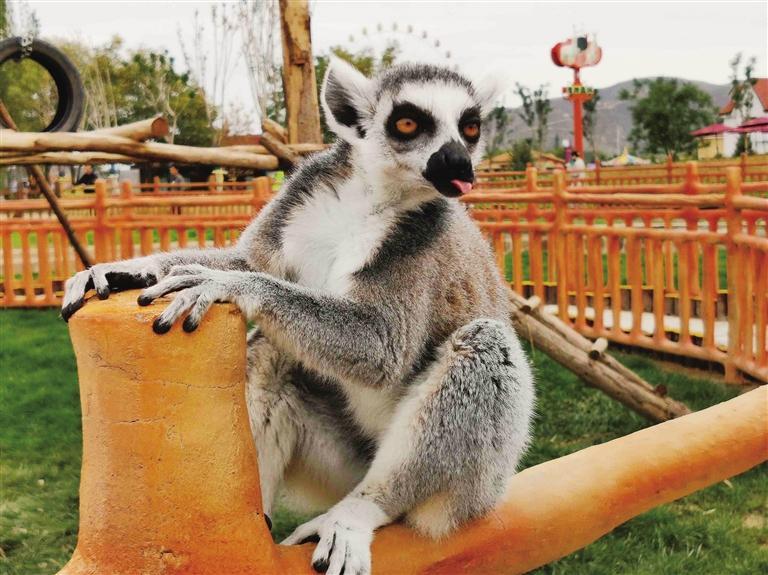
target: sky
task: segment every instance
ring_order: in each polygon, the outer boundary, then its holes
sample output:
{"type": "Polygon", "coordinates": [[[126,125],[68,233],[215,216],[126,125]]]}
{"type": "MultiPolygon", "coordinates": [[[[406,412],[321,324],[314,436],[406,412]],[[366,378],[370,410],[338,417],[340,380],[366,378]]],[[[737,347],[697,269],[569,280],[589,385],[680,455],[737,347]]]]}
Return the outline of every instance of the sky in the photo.
{"type": "MultiPolygon", "coordinates": [[[[595,34],[604,54],[599,66],[582,70],[582,82],[600,89],[634,77],[671,76],[722,84],[729,82],[729,60],[738,52],[757,57],[756,77],[768,77],[768,1],[622,2],[520,2],[444,1],[437,2],[349,1],[311,0],[313,48],[316,53],[324,53],[337,44],[353,51],[369,47],[379,53],[391,39],[398,39],[402,49],[400,59],[450,62],[474,78],[493,77],[502,86],[500,102],[514,107],[519,103],[513,92],[516,81],[531,87],[546,83],[553,98],[570,79],[571,71],[553,65],[549,53],[553,45],[572,36],[574,32],[595,34]]],[[[183,61],[177,29],[190,38],[195,9],[203,16],[209,14],[211,2],[178,1],[124,2],[118,0],[93,2],[65,0],[28,2],[40,21],[42,38],[74,37],[96,46],[109,40],[115,33],[123,37],[127,49],[142,47],[168,50],[179,63],[183,61]]],[[[234,71],[230,97],[248,109],[251,97],[243,67],[234,71]]]]}

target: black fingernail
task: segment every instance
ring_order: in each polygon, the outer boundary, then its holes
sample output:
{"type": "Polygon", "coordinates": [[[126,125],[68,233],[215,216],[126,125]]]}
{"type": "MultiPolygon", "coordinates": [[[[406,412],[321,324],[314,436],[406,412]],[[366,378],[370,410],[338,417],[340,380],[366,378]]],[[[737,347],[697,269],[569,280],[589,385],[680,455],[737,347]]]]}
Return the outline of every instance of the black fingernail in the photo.
{"type": "Polygon", "coordinates": [[[313,563],[313,567],[315,571],[320,573],[324,573],[328,570],[329,566],[329,561],[326,559],[318,559],[313,563]]]}
{"type": "Polygon", "coordinates": [[[153,330],[156,334],[161,335],[167,333],[171,328],[171,324],[164,321],[159,316],[153,323],[153,330]]]}
{"type": "Polygon", "coordinates": [[[84,304],[84,299],[80,299],[64,307],[61,312],[61,315],[65,322],[68,322],[72,315],[81,308],[84,304]]]}
{"type": "Polygon", "coordinates": [[[147,306],[151,304],[153,300],[153,297],[142,294],[137,298],[137,302],[139,306],[147,306]]]}
{"type": "Polygon", "coordinates": [[[307,543],[317,543],[321,540],[320,539],[319,535],[315,534],[307,537],[301,540],[298,544],[301,545],[307,543]]]}
{"type": "Polygon", "coordinates": [[[190,317],[187,317],[184,321],[182,326],[184,331],[190,333],[196,330],[199,324],[190,317]]]}
{"type": "Polygon", "coordinates": [[[108,287],[105,289],[101,289],[97,290],[97,296],[98,296],[100,300],[105,300],[109,298],[110,293],[110,289],[108,287]]]}

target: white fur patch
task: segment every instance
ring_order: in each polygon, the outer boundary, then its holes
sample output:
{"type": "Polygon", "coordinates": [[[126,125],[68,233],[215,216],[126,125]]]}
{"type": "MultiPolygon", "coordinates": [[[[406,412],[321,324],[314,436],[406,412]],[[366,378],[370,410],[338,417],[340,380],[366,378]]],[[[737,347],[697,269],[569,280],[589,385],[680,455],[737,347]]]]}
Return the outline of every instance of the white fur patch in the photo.
{"type": "Polygon", "coordinates": [[[349,410],[360,427],[368,434],[373,437],[380,437],[389,426],[394,412],[400,399],[400,395],[391,390],[365,387],[357,385],[343,386],[347,398],[349,410]]]}
{"type": "Polygon", "coordinates": [[[353,177],[337,189],[337,195],[332,190],[320,189],[300,207],[296,208],[283,230],[283,243],[282,250],[285,266],[298,274],[297,283],[342,295],[349,289],[351,275],[362,268],[375,254],[398,215],[394,208],[377,205],[376,197],[368,190],[361,179],[353,177]]]}

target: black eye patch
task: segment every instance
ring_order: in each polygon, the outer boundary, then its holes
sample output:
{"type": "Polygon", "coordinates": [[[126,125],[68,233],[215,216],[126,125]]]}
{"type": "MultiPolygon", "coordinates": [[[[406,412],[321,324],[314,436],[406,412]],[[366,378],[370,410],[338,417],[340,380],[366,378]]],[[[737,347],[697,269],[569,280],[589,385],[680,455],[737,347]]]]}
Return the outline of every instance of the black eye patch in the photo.
{"type": "Polygon", "coordinates": [[[481,111],[479,107],[473,107],[465,110],[462,114],[458,124],[459,130],[466,141],[473,144],[479,141],[480,132],[474,137],[468,137],[464,132],[464,128],[469,125],[476,124],[479,128],[482,122],[481,111]]]}
{"type": "Polygon", "coordinates": [[[412,140],[422,134],[435,134],[436,124],[433,116],[424,110],[408,102],[395,104],[392,111],[385,124],[387,133],[391,137],[397,140],[404,141],[412,140]],[[417,125],[415,132],[405,134],[398,130],[396,126],[397,122],[402,119],[412,119],[417,125]]]}

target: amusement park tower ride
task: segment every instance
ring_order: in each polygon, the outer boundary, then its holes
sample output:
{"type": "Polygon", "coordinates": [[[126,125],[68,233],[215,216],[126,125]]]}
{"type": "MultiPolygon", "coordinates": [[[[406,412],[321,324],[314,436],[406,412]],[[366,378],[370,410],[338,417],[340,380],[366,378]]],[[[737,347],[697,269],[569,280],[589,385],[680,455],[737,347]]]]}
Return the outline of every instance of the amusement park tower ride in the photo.
{"type": "Polygon", "coordinates": [[[603,53],[594,36],[581,35],[556,44],[551,51],[551,57],[556,66],[569,67],[574,70],[574,79],[573,84],[562,89],[564,97],[573,103],[574,131],[574,147],[581,157],[584,158],[583,133],[583,118],[582,107],[584,102],[588,101],[593,97],[595,89],[581,84],[579,72],[581,68],[595,65],[600,62],[603,53]]]}

